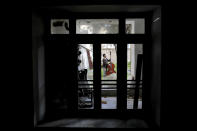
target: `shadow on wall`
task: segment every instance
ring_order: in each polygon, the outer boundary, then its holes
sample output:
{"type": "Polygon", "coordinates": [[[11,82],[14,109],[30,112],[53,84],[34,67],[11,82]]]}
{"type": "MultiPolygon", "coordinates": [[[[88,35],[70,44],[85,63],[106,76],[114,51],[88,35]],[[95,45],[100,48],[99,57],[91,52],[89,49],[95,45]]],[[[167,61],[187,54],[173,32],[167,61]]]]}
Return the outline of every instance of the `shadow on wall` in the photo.
{"type": "Polygon", "coordinates": [[[162,49],[161,36],[161,8],[159,8],[155,10],[153,14],[153,17],[152,22],[153,20],[152,29],[152,55],[151,53],[152,61],[151,72],[152,76],[151,81],[151,99],[152,113],[153,119],[157,125],[158,126],[160,127],[160,116],[161,98],[161,53],[162,49]]]}
{"type": "Polygon", "coordinates": [[[44,44],[43,40],[44,28],[43,22],[41,17],[36,14],[37,13],[32,12],[32,48],[33,66],[33,82],[34,100],[34,122],[36,125],[37,121],[39,121],[44,119],[45,111],[45,74],[44,51],[44,44]]]}

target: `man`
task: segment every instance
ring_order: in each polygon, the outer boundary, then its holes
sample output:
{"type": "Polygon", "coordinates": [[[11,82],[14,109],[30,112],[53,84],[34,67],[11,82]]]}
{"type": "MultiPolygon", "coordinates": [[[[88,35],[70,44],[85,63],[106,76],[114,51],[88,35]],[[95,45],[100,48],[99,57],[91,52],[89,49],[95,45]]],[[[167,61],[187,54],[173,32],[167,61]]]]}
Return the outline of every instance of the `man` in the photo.
{"type": "Polygon", "coordinates": [[[111,61],[106,58],[106,54],[103,54],[103,75],[106,76],[107,69],[108,63],[108,61],[111,61]]]}
{"type": "Polygon", "coordinates": [[[87,73],[89,68],[89,64],[87,52],[85,48],[80,46],[79,49],[80,53],[81,52],[79,56],[78,57],[79,62],[80,60],[80,64],[78,65],[79,77],[80,80],[87,80],[87,73]]]}
{"type": "MultiPolygon", "coordinates": [[[[81,80],[87,80],[87,73],[89,68],[89,64],[87,50],[83,47],[85,47],[85,44],[84,46],[81,44],[79,44],[83,46],[79,46],[78,51],[78,79],[81,80]]],[[[87,98],[87,95],[84,93],[90,90],[86,89],[81,88],[84,87],[84,86],[80,85],[78,86],[79,90],[78,88],[78,92],[79,98],[78,96],[79,101],[78,106],[81,108],[85,106],[86,105],[87,105],[86,99],[84,99],[84,97],[87,98]]],[[[82,81],[81,83],[87,83],[86,81],[82,81]]],[[[89,88],[89,85],[84,85],[86,86],[85,87],[89,88]]]]}

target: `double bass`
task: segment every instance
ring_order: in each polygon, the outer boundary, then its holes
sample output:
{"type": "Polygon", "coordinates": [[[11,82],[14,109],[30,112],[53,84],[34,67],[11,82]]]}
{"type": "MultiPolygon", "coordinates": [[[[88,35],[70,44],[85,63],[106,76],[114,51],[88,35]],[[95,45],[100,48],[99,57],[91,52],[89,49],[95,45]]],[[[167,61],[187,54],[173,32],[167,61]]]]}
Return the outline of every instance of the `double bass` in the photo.
{"type": "Polygon", "coordinates": [[[113,73],[116,73],[114,69],[115,67],[115,66],[111,61],[111,50],[110,52],[110,61],[108,65],[107,66],[107,70],[106,75],[109,75],[113,73]]]}

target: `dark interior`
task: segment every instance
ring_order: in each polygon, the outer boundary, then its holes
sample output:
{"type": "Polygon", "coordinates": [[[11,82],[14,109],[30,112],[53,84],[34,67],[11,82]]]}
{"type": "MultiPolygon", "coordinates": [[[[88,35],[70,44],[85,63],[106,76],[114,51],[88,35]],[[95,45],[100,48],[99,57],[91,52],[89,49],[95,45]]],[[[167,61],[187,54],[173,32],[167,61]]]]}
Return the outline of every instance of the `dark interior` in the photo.
{"type": "MultiPolygon", "coordinates": [[[[32,41],[33,75],[34,111],[34,126],[37,127],[41,126],[58,127],[70,122],[71,128],[73,123],[86,120],[96,121],[97,125],[92,127],[124,127],[143,128],[160,127],[161,113],[162,66],[161,66],[163,58],[162,53],[163,47],[161,39],[161,35],[162,5],[157,3],[153,4],[144,3],[140,4],[135,1],[126,3],[121,2],[115,4],[111,2],[95,2],[94,4],[89,1],[83,2],[82,1],[76,2],[45,2],[43,1],[32,6],[32,41]],[[125,90],[123,89],[118,90],[119,95],[118,98],[118,106],[116,110],[101,110],[99,102],[100,69],[99,65],[100,53],[99,51],[101,42],[113,42],[118,44],[118,56],[122,59],[118,59],[118,63],[126,63],[127,55],[123,52],[127,50],[124,45],[131,39],[134,43],[142,43],[144,47],[144,53],[143,57],[144,63],[143,67],[144,85],[143,110],[126,110],[125,97],[125,90]],[[97,60],[94,65],[94,72],[99,74],[94,76],[97,95],[94,101],[98,101],[94,110],[77,110],[77,95],[76,91],[77,85],[77,70],[76,72],[77,63],[75,58],[77,58],[77,44],[81,42],[84,43],[94,43],[94,51],[95,49],[94,59],[97,60]],[[116,35],[75,35],[76,28],[75,25],[77,18],[116,18],[120,19],[120,27],[124,27],[123,20],[128,17],[141,18],[146,18],[145,28],[146,30],[146,35],[140,35],[124,36],[124,28],[120,28],[120,34],[116,35]],[[70,35],[51,35],[49,22],[51,18],[70,18],[70,23],[75,23],[70,25],[70,35]],[[111,123],[104,125],[102,124],[109,122],[111,123]],[[53,102],[58,101],[55,105],[53,102]]],[[[126,80],[126,64],[120,64],[118,76],[121,76],[118,80],[117,86],[125,86],[126,80]]]]}

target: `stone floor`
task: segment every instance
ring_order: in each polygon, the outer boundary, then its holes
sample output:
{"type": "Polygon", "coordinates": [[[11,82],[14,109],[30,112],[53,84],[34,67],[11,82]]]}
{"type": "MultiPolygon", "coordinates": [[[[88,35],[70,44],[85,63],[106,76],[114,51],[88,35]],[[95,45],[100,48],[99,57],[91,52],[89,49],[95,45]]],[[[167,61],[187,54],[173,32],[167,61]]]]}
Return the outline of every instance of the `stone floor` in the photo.
{"type": "MultiPolygon", "coordinates": [[[[106,104],[102,103],[104,104],[101,105],[102,109],[116,109],[117,103],[116,97],[111,97],[107,96],[109,97],[102,97],[102,101],[106,102],[106,104]]],[[[107,76],[103,77],[102,76],[102,80],[116,80],[117,78],[117,73],[113,73],[107,76]]],[[[127,100],[127,109],[133,109],[133,99],[129,98],[127,100]]],[[[93,69],[89,70],[88,69],[87,78],[89,80],[93,80],[93,69]]],[[[138,109],[142,109],[142,102],[140,99],[138,102],[138,109]]],[[[128,79],[131,79],[130,70],[128,70],[128,76],[127,74],[128,79]]],[[[92,109],[95,107],[90,107],[88,108],[82,108],[85,109],[92,109]]],[[[105,85],[104,84],[105,88],[110,87],[110,85],[105,85]]],[[[111,81],[110,83],[112,83],[111,81]]]]}
{"type": "Polygon", "coordinates": [[[40,127],[59,127],[76,128],[148,128],[148,125],[144,120],[136,119],[123,120],[117,119],[91,119],[87,118],[87,119],[78,118],[74,118],[72,119],[64,119],[47,123],[37,126],[40,127]]]}
{"type": "MultiPolygon", "coordinates": [[[[112,73],[112,74],[105,76],[102,77],[102,80],[116,80],[117,78],[117,73],[112,73]]],[[[87,79],[89,80],[93,80],[93,69],[89,69],[87,73],[87,79]]],[[[132,80],[131,71],[129,70],[127,70],[127,78],[128,80],[132,80]]]]}
{"type": "Polygon", "coordinates": [[[102,77],[102,80],[116,80],[117,78],[117,73],[112,73],[112,74],[102,77]]]}
{"type": "Polygon", "coordinates": [[[93,80],[93,69],[89,69],[87,73],[87,80],[93,80]]]}
{"type": "MultiPolygon", "coordinates": [[[[127,109],[133,109],[133,107],[134,99],[130,98],[127,98],[127,109]]],[[[140,98],[138,101],[138,109],[142,109],[142,100],[140,98]]]]}
{"type": "MultiPolygon", "coordinates": [[[[101,105],[102,109],[116,109],[117,105],[117,101],[116,97],[102,97],[102,101],[105,101],[106,103],[107,104],[102,104],[102,107],[101,105]]],[[[127,99],[127,109],[133,109],[133,104],[134,100],[132,99],[127,99]]],[[[142,109],[142,102],[140,99],[138,102],[138,109],[142,109]]]]}
{"type": "MultiPolygon", "coordinates": [[[[103,101],[101,107],[101,109],[116,109],[117,105],[117,98],[115,97],[102,97],[101,100],[103,101]]],[[[128,98],[127,101],[127,109],[133,109],[133,104],[134,100],[130,98],[128,98]]],[[[138,103],[138,109],[142,109],[142,100],[139,100],[138,103]]],[[[86,107],[84,108],[79,108],[82,109],[94,109],[94,107],[86,107]]]]}
{"type": "MultiPolygon", "coordinates": [[[[105,76],[102,77],[102,80],[116,80],[117,78],[117,73],[112,73],[112,74],[105,76]]],[[[89,69],[91,70],[88,70],[87,75],[87,79],[89,80],[93,80],[93,69],[89,69]]]]}
{"type": "Polygon", "coordinates": [[[116,109],[117,107],[117,101],[116,97],[102,97],[102,99],[101,100],[105,102],[106,102],[106,104],[102,103],[101,108],[102,109],[116,109]]]}

